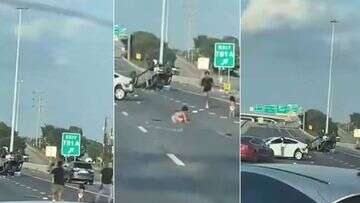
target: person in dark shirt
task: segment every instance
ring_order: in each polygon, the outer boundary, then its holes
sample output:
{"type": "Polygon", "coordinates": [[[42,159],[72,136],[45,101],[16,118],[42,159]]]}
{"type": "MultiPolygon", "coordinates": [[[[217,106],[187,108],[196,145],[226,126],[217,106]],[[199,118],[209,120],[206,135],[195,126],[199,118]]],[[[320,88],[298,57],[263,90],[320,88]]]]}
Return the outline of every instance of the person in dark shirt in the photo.
{"type": "Polygon", "coordinates": [[[209,109],[209,93],[212,89],[214,82],[212,77],[210,77],[210,72],[208,71],[206,71],[204,76],[201,81],[201,85],[203,89],[202,89],[206,96],[206,101],[205,108],[208,109],[209,109]]]}
{"type": "Polygon", "coordinates": [[[57,164],[57,167],[51,170],[51,174],[53,174],[53,183],[52,187],[53,201],[61,201],[62,199],[62,194],[64,190],[65,183],[65,179],[64,178],[65,172],[63,166],[63,161],[59,160],[57,164]]]}
{"type": "Polygon", "coordinates": [[[110,203],[112,201],[113,193],[113,186],[112,182],[113,176],[113,172],[112,163],[108,163],[101,171],[101,184],[99,193],[96,197],[95,202],[103,202],[101,201],[100,200],[100,196],[107,195],[108,195],[107,201],[110,203]]]}

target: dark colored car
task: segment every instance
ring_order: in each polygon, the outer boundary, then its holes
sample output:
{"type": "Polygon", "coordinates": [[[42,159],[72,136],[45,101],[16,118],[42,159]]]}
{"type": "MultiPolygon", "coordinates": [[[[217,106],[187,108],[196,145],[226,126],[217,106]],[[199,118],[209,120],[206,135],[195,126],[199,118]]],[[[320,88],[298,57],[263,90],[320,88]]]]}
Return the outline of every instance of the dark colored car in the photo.
{"type": "Polygon", "coordinates": [[[90,163],[75,161],[77,162],[72,162],[66,167],[65,168],[65,179],[67,182],[76,181],[81,181],[87,183],[91,185],[94,183],[94,172],[90,163]]]}
{"type": "Polygon", "coordinates": [[[264,141],[261,139],[256,137],[250,136],[241,136],[240,155],[242,161],[252,161],[250,162],[266,161],[270,162],[272,161],[274,157],[274,153],[272,149],[266,145],[264,141]]]}

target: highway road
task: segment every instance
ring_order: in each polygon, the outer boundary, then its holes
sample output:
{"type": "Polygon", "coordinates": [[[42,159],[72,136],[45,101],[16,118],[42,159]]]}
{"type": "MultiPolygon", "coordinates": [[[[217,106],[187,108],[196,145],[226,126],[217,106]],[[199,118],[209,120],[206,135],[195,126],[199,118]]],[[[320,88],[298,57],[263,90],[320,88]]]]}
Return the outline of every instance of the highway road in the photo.
{"type": "MultiPolygon", "coordinates": [[[[343,147],[336,147],[335,152],[333,153],[326,153],[310,151],[310,155],[311,157],[307,160],[297,161],[293,159],[275,159],[275,162],[283,163],[304,164],[310,164],[328,166],[338,167],[345,168],[360,169],[360,152],[356,152],[355,150],[351,150],[343,147]]],[[[307,139],[309,139],[309,137],[303,133],[300,129],[288,128],[282,128],[275,125],[265,125],[263,126],[255,125],[251,127],[245,132],[242,132],[242,134],[251,135],[259,137],[263,139],[270,137],[277,136],[284,136],[296,139],[303,142],[307,139]]]]}
{"type": "MultiPolygon", "coordinates": [[[[51,176],[46,174],[23,169],[22,174],[19,176],[12,177],[0,176],[0,201],[35,201],[52,200],[51,191],[51,176]]],[[[67,184],[62,198],[66,201],[77,201],[77,189],[78,185],[74,184],[67,184]]],[[[98,186],[86,186],[89,191],[85,194],[86,202],[93,202],[96,195],[98,186]]],[[[102,199],[98,202],[106,202],[105,199],[102,199]]]]}
{"type": "MultiPolygon", "coordinates": [[[[225,101],[210,99],[210,110],[203,109],[204,100],[203,96],[178,89],[171,89],[166,91],[139,90],[124,100],[117,102],[115,108],[116,155],[115,198],[120,199],[124,202],[155,202],[159,203],[166,202],[181,203],[185,202],[198,203],[233,202],[238,202],[239,178],[239,122],[231,118],[227,118],[227,105],[225,101]],[[190,124],[176,125],[171,122],[170,117],[173,112],[180,109],[182,105],[188,105],[192,111],[190,124]]],[[[132,70],[127,63],[121,63],[123,67],[117,66],[116,71],[132,70]]]]}

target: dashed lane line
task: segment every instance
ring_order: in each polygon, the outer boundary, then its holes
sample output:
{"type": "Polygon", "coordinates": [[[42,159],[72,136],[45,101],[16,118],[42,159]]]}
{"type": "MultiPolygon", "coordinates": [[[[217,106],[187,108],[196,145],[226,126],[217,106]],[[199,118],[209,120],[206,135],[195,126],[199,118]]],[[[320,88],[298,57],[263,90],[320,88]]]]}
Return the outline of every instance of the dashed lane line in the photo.
{"type": "Polygon", "coordinates": [[[185,166],[185,164],[173,154],[169,153],[167,154],[166,154],[176,165],[181,166],[185,166]]]}
{"type": "Polygon", "coordinates": [[[146,129],[142,126],[138,126],[138,129],[142,131],[144,133],[148,133],[148,130],[146,129]]]}
{"type": "Polygon", "coordinates": [[[128,112],[122,111],[122,113],[124,116],[128,116],[130,114],[126,113],[128,112]]]}

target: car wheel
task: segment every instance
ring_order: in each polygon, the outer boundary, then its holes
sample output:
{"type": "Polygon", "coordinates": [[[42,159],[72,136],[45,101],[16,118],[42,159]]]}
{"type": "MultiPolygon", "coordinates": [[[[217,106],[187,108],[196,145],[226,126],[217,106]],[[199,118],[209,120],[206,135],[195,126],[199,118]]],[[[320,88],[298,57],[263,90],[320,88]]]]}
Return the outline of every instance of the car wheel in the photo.
{"type": "Polygon", "coordinates": [[[303,158],[303,154],[300,150],[296,150],[294,154],[294,158],[297,160],[301,160],[303,158]]]}
{"type": "Polygon", "coordinates": [[[115,94],[115,99],[117,100],[121,100],[126,96],[126,92],[119,86],[117,87],[115,87],[115,92],[114,96],[115,94]]]}

